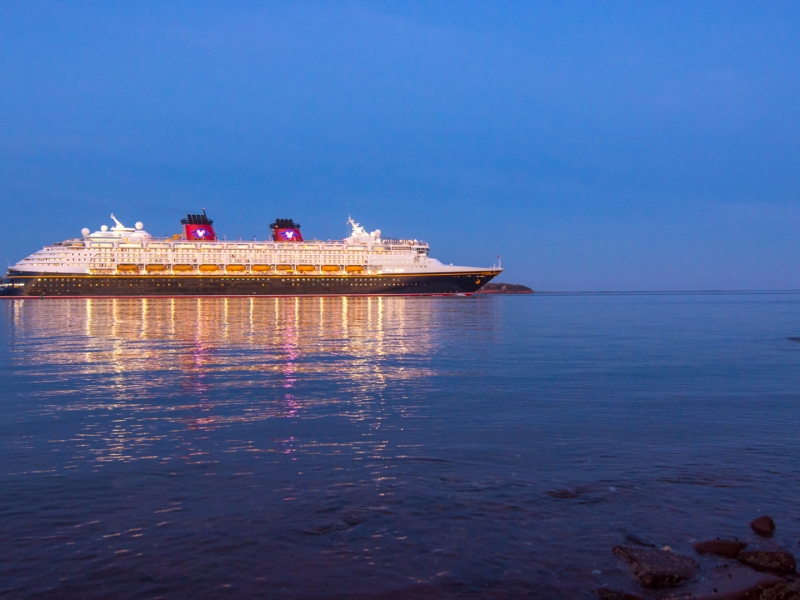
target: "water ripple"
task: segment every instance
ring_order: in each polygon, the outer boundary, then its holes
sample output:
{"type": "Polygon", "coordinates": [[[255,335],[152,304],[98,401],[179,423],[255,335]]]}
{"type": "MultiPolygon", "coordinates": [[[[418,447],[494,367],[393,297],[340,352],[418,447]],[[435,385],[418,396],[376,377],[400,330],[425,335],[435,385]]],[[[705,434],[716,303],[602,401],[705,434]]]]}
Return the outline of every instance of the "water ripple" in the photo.
{"type": "Polygon", "coordinates": [[[425,598],[580,597],[601,583],[627,584],[609,548],[628,539],[648,540],[689,552],[691,539],[707,536],[748,536],[746,522],[765,511],[777,520],[783,544],[800,538],[795,502],[800,493],[800,440],[796,434],[800,381],[800,354],[790,341],[800,329],[797,296],[686,296],[544,297],[463,299],[341,298],[8,301],[0,304],[0,457],[0,539],[4,540],[0,593],[14,598],[119,597],[425,598]]]}

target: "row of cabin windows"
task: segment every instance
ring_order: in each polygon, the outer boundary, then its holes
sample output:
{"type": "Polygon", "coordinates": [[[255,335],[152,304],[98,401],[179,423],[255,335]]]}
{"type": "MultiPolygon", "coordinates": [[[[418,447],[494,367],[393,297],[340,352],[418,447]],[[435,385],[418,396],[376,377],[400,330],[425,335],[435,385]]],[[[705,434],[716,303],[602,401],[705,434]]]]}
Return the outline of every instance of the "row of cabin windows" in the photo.
{"type": "MultiPolygon", "coordinates": [[[[344,282],[350,285],[368,285],[370,281],[375,284],[376,280],[371,278],[335,279],[323,278],[319,279],[297,278],[279,280],[283,283],[289,282],[293,285],[299,282],[309,283],[314,284],[319,283],[344,282]]],[[[63,278],[41,279],[36,280],[42,282],[46,285],[62,286],[67,285],[75,285],[78,279],[74,278],[63,278]]],[[[89,287],[100,286],[106,286],[110,285],[109,283],[97,282],[90,280],[87,282],[82,279],[80,281],[85,282],[89,287]]],[[[246,278],[226,278],[222,283],[233,281],[243,281],[252,282],[254,279],[246,278]]],[[[397,278],[382,278],[376,281],[381,283],[390,282],[396,283],[401,280],[397,278]]],[[[165,286],[174,283],[181,284],[176,281],[174,282],[165,282],[165,286]]],[[[140,280],[140,281],[151,282],[154,280],[140,280]]],[[[159,286],[163,282],[156,282],[159,286]]],[[[201,280],[200,284],[207,283],[201,280]]],[[[83,283],[77,283],[79,287],[83,283]]]]}

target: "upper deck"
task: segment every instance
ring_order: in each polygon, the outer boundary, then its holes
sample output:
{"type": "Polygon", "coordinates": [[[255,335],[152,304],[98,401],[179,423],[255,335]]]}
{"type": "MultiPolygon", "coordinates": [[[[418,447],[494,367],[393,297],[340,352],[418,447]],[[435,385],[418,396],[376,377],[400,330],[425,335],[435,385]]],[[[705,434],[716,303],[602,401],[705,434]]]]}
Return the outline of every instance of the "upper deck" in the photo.
{"type": "Polygon", "coordinates": [[[145,239],[141,238],[113,237],[88,237],[74,238],[52,244],[51,248],[112,248],[129,249],[133,248],[150,249],[164,249],[168,248],[181,249],[246,250],[314,250],[336,249],[341,250],[367,250],[379,252],[393,251],[400,252],[410,252],[429,251],[429,244],[420,240],[382,238],[378,240],[361,242],[345,240],[305,240],[301,242],[279,242],[271,240],[234,241],[228,240],[196,241],[166,237],[161,238],[149,236],[145,239]]]}
{"type": "Polygon", "coordinates": [[[126,227],[111,215],[117,225],[109,229],[105,226],[93,233],[84,228],[82,238],[73,238],[45,247],[15,264],[8,272],[27,273],[43,273],[193,275],[220,273],[233,273],[246,275],[275,273],[334,274],[372,273],[377,274],[406,273],[436,273],[469,272],[477,268],[446,265],[428,256],[429,244],[416,239],[382,238],[379,230],[369,233],[351,219],[352,235],[342,240],[305,240],[285,241],[281,239],[261,240],[238,240],[216,239],[209,218],[202,225],[192,224],[214,239],[191,239],[187,236],[152,237],[140,222],[133,228],[126,227]]]}

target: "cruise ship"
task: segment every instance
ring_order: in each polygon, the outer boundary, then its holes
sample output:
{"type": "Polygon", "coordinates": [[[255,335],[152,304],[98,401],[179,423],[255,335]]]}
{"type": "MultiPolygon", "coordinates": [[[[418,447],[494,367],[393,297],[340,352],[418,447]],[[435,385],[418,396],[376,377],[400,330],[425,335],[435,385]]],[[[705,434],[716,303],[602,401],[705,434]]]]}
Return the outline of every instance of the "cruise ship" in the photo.
{"type": "Polygon", "coordinates": [[[14,298],[223,296],[376,295],[470,295],[501,272],[499,267],[484,268],[446,265],[429,256],[429,244],[418,240],[382,238],[380,230],[369,232],[350,217],[351,235],[341,241],[304,240],[299,224],[290,219],[277,219],[271,225],[271,239],[250,241],[218,239],[204,208],[202,214],[190,214],[181,221],[183,232],[170,237],[160,238],[149,235],[140,221],[128,228],[112,214],[113,227],[104,225],[95,233],[84,227],[79,237],[52,244],[11,265],[0,283],[0,297],[14,298]]]}

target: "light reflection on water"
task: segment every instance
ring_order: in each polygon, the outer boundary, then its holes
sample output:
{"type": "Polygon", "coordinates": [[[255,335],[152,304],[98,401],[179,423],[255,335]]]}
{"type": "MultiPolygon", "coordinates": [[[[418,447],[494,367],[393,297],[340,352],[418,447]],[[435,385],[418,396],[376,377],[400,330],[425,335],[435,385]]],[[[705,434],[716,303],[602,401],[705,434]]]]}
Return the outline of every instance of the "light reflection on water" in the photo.
{"type": "Polygon", "coordinates": [[[79,434],[107,442],[107,447],[95,445],[88,449],[96,461],[154,459],[152,455],[143,456],[162,435],[147,435],[165,421],[207,431],[221,426],[277,418],[308,418],[337,416],[356,421],[370,420],[379,429],[382,407],[379,400],[387,386],[402,380],[427,377],[433,347],[430,334],[431,314],[413,303],[378,297],[355,300],[344,298],[133,300],[119,299],[66,301],[42,310],[34,303],[13,303],[14,332],[17,337],[11,363],[28,370],[39,367],[34,376],[47,386],[39,395],[41,399],[79,392],[82,400],[67,403],[42,401],[40,413],[118,411],[104,435],[95,421],[84,425],[93,431],[79,434]],[[298,396],[296,389],[299,379],[325,384],[335,378],[337,389],[315,387],[298,396]],[[391,331],[384,331],[384,318],[391,322],[391,331]],[[76,381],[87,382],[75,390],[76,381]]]}
{"type": "Polygon", "coordinates": [[[757,512],[770,511],[788,545],[800,535],[795,499],[800,493],[800,442],[797,435],[800,345],[787,339],[800,333],[797,295],[708,297],[530,297],[454,299],[334,298],[8,301],[0,304],[3,394],[0,403],[0,540],[0,591],[15,597],[352,597],[578,597],[601,584],[630,585],[608,550],[628,532],[643,534],[687,552],[692,537],[747,534],[746,524],[757,512]],[[547,493],[567,488],[572,493],[560,498],[547,493]]]}

